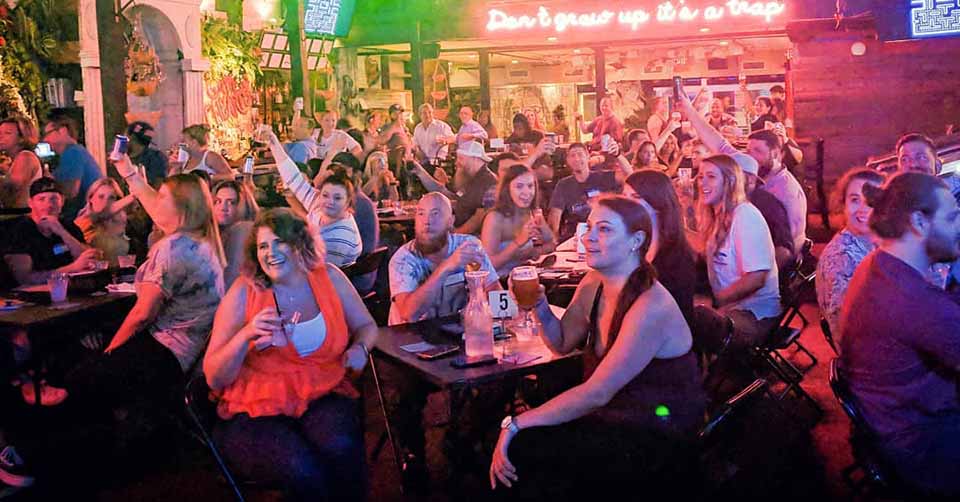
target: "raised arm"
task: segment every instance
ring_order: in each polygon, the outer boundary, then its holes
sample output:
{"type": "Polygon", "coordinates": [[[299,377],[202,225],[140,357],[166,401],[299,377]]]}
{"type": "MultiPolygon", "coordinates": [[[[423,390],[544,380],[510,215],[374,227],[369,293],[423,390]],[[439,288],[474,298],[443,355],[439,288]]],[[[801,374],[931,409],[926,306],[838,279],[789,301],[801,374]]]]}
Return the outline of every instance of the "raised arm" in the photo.
{"type": "Polygon", "coordinates": [[[288,156],[279,140],[274,133],[266,133],[268,137],[268,144],[276,162],[279,173],[285,186],[303,206],[307,213],[313,212],[321,204],[319,191],[314,188],[292,160],[288,156]]]}
{"type": "Polygon", "coordinates": [[[156,221],[163,211],[158,202],[158,192],[149,185],[145,176],[133,164],[128,156],[124,155],[123,159],[114,162],[115,167],[126,183],[130,192],[141,204],[152,220],[156,221]]]}
{"type": "Polygon", "coordinates": [[[736,152],[736,149],[714,128],[709,123],[706,118],[697,112],[687,96],[681,94],[679,101],[681,108],[702,142],[714,153],[730,154],[736,152]]]}

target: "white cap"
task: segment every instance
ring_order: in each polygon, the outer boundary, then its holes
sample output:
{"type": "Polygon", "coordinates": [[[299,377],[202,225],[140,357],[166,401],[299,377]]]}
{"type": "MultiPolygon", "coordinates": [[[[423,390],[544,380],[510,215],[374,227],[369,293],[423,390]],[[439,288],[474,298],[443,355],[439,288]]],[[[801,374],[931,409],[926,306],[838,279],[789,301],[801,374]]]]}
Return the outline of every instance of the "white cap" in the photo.
{"type": "Polygon", "coordinates": [[[745,174],[751,174],[755,176],[759,176],[759,164],[751,155],[739,152],[732,155],[731,156],[736,162],[745,174]]]}
{"type": "Polygon", "coordinates": [[[457,151],[457,155],[462,155],[468,157],[480,158],[487,162],[494,160],[492,158],[486,155],[483,145],[475,141],[468,141],[459,145],[457,151]]]}

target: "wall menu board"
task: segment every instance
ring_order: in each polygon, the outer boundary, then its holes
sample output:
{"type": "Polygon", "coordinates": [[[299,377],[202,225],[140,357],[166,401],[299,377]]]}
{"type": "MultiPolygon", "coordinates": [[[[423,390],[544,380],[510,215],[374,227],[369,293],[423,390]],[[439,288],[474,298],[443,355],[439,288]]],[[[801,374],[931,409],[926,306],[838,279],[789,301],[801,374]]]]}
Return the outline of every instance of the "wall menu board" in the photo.
{"type": "Polygon", "coordinates": [[[328,35],[345,37],[349,32],[352,19],[355,8],[356,0],[304,0],[304,11],[303,28],[306,36],[323,36],[328,35]]]}

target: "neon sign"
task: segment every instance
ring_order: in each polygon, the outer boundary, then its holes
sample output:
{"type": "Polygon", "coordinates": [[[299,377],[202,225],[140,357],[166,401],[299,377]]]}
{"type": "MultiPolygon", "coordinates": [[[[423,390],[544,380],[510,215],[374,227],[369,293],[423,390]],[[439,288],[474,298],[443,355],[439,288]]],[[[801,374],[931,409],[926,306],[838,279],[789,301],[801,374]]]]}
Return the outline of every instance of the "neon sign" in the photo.
{"type": "MultiPolygon", "coordinates": [[[[498,9],[489,9],[486,31],[550,29],[560,33],[573,28],[601,28],[615,24],[635,31],[651,22],[667,25],[679,22],[686,23],[697,21],[715,22],[726,19],[761,19],[768,23],[784,14],[786,7],[784,1],[764,1],[730,0],[725,3],[693,8],[687,5],[685,0],[669,0],[661,3],[652,11],[641,9],[628,9],[616,11],[607,10],[588,12],[551,12],[549,8],[541,5],[535,13],[514,16],[498,9]]],[[[923,0],[929,2],[942,0],[923,0]]],[[[959,0],[951,0],[954,4],[959,0]]]]}
{"type": "Polygon", "coordinates": [[[953,34],[960,34],[960,0],[911,0],[909,4],[913,7],[910,11],[912,33],[914,37],[935,36],[953,34]]]}

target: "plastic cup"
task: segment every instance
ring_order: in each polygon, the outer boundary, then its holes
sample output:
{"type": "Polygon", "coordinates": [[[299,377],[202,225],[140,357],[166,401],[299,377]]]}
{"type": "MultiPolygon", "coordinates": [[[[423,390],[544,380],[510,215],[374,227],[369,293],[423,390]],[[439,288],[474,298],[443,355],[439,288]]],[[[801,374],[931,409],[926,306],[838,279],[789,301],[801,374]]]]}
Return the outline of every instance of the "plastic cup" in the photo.
{"type": "Polygon", "coordinates": [[[51,301],[53,303],[60,303],[66,301],[69,284],[69,275],[59,272],[53,272],[48,278],[47,283],[50,291],[51,301]]]}
{"type": "Polygon", "coordinates": [[[119,268],[132,268],[136,266],[136,255],[130,254],[126,255],[121,255],[117,256],[118,264],[119,268]]]}

